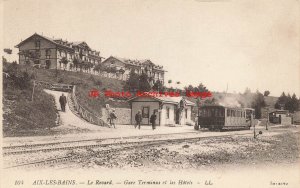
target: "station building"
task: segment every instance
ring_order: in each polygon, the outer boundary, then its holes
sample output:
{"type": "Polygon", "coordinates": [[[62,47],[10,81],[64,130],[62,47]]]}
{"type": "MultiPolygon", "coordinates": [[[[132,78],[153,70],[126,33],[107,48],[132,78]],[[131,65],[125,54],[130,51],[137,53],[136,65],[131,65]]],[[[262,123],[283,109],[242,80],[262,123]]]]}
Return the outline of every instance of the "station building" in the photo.
{"type": "Polygon", "coordinates": [[[269,113],[269,122],[274,124],[291,125],[292,123],[292,116],[290,115],[288,110],[275,110],[269,113]]]}
{"type": "Polygon", "coordinates": [[[150,96],[148,97],[135,97],[129,100],[131,108],[131,124],[135,124],[135,116],[138,112],[140,110],[142,114],[142,125],[150,125],[150,118],[155,110],[157,116],[156,125],[172,125],[179,124],[177,125],[193,124],[191,117],[192,109],[196,104],[181,97],[156,97],[150,96]]]}

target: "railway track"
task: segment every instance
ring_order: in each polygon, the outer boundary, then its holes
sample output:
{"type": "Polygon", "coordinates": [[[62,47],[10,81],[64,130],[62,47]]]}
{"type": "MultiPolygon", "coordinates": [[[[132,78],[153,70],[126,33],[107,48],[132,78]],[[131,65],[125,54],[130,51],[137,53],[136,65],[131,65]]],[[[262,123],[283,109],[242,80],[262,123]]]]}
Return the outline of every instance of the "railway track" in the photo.
{"type": "MultiPolygon", "coordinates": [[[[144,139],[150,138],[152,139],[159,136],[159,137],[167,135],[171,135],[169,134],[161,134],[159,135],[137,136],[132,136],[119,138],[97,139],[92,139],[75,141],[57,142],[51,143],[37,144],[25,145],[13,146],[9,146],[3,147],[3,154],[4,156],[30,153],[45,152],[58,151],[62,150],[85,149],[89,149],[99,147],[105,147],[113,145],[118,145],[122,144],[135,143],[144,142],[142,143],[155,142],[152,140],[148,140],[144,141],[140,140],[139,141],[131,142],[126,141],[126,139],[139,139],[143,138],[144,139]],[[114,143],[101,143],[101,142],[109,140],[114,141],[114,143]],[[78,144],[80,145],[66,146],[62,146],[65,144],[78,144]],[[59,145],[63,145],[59,147],[54,147],[59,145]],[[120,140],[119,142],[115,142],[116,140],[120,140]],[[39,149],[35,149],[39,147],[42,147],[39,149]]],[[[216,137],[220,137],[229,136],[226,134],[218,136],[204,136],[198,137],[200,136],[185,138],[170,139],[166,139],[154,140],[157,141],[180,140],[194,139],[201,138],[216,137]]],[[[253,133],[239,133],[237,134],[233,134],[238,136],[240,135],[251,134],[253,133]]],[[[171,134],[173,135],[178,134],[183,135],[183,133],[174,133],[176,134],[171,134]]],[[[196,134],[198,133],[193,133],[196,134]]]]}
{"type": "Polygon", "coordinates": [[[176,133],[171,133],[152,135],[134,136],[121,137],[115,138],[105,138],[101,139],[97,138],[93,139],[77,140],[68,141],[60,142],[45,143],[37,144],[28,144],[12,146],[5,146],[1,148],[4,150],[10,150],[18,148],[23,148],[36,147],[47,146],[51,145],[68,144],[84,142],[99,142],[107,140],[112,140],[125,139],[129,139],[142,138],[140,137],[147,138],[151,138],[159,136],[174,135],[190,134],[199,134],[199,132],[196,132],[192,131],[194,132],[176,133]]]}
{"type": "MultiPolygon", "coordinates": [[[[120,143],[98,144],[89,145],[75,146],[66,147],[50,148],[52,149],[47,148],[35,150],[13,151],[9,154],[23,154],[37,152],[47,152],[63,150],[69,150],[84,149],[88,151],[92,150],[93,154],[86,152],[89,155],[78,155],[78,154],[60,157],[50,158],[42,160],[24,163],[13,165],[5,168],[5,169],[20,168],[33,167],[46,165],[51,164],[57,164],[62,162],[66,162],[81,159],[87,159],[95,155],[104,154],[121,151],[133,149],[140,148],[147,146],[151,146],[167,144],[176,144],[184,142],[190,142],[197,141],[202,139],[215,138],[222,138],[236,136],[240,136],[251,135],[253,134],[248,132],[246,133],[242,133],[231,135],[220,135],[216,136],[194,137],[186,138],[166,139],[152,140],[142,141],[124,142],[120,143]],[[100,151],[93,151],[94,148],[100,148],[100,151]]],[[[8,156],[8,153],[4,154],[8,156]]]]}

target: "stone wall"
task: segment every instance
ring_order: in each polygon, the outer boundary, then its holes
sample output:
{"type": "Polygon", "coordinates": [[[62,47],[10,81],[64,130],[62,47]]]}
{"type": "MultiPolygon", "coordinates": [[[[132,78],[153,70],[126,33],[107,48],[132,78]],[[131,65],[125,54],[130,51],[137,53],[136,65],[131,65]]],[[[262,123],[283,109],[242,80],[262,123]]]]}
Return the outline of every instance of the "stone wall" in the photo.
{"type": "MultiPolygon", "coordinates": [[[[131,109],[129,108],[113,108],[115,109],[115,113],[117,117],[116,122],[117,126],[119,124],[131,124],[131,109]]],[[[108,116],[108,110],[107,110],[104,108],[102,108],[102,118],[105,122],[107,120],[108,116]]]]}

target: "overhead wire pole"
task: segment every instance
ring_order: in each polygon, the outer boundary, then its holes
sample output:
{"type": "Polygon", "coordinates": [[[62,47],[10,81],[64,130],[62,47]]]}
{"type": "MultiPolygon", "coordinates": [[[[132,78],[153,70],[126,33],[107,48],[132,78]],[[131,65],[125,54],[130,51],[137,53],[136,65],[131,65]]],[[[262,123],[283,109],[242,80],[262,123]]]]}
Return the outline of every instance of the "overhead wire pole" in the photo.
{"type": "Polygon", "coordinates": [[[34,79],[33,85],[33,89],[32,94],[31,101],[33,101],[34,93],[35,85],[35,81],[34,79]]]}

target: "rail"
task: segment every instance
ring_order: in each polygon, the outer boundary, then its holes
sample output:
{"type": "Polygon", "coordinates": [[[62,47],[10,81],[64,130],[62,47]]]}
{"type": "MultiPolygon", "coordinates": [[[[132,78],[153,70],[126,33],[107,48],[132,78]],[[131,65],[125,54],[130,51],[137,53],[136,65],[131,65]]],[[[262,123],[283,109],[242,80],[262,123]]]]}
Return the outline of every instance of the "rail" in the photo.
{"type": "Polygon", "coordinates": [[[91,123],[94,124],[101,126],[107,126],[108,128],[108,125],[101,117],[97,116],[90,112],[79,104],[76,95],[76,86],[73,86],[72,92],[71,94],[71,98],[73,102],[74,106],[74,107],[79,114],[80,114],[82,118],[91,123]]]}

